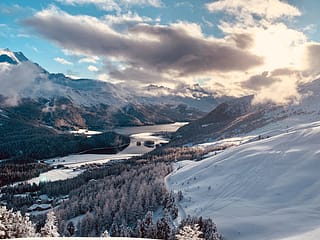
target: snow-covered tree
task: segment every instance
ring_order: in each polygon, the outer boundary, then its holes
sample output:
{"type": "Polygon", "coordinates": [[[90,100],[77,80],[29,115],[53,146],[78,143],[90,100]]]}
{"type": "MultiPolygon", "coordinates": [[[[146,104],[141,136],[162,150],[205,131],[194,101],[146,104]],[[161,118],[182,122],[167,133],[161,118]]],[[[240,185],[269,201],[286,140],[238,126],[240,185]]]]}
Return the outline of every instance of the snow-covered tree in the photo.
{"type": "Polygon", "coordinates": [[[167,214],[165,210],[164,216],[165,217],[163,217],[157,221],[156,226],[157,232],[156,234],[157,238],[162,239],[172,239],[170,238],[173,233],[173,229],[171,227],[171,219],[168,213],[167,214]]]}
{"type": "Polygon", "coordinates": [[[35,237],[36,233],[35,232],[35,228],[34,224],[30,221],[29,217],[27,214],[24,216],[19,212],[13,212],[13,210],[7,210],[5,206],[0,206],[0,238],[3,239],[13,238],[30,237],[35,237]]]}
{"type": "Polygon", "coordinates": [[[102,233],[101,238],[105,238],[110,237],[109,232],[106,230],[102,233]]]}
{"type": "Polygon", "coordinates": [[[58,229],[57,228],[56,223],[56,219],[55,215],[53,211],[49,211],[47,214],[47,218],[45,224],[41,229],[41,237],[59,237],[58,229]]]}
{"type": "Polygon", "coordinates": [[[182,228],[176,236],[176,239],[179,240],[191,240],[189,239],[196,240],[202,240],[203,238],[199,237],[203,234],[200,230],[200,228],[198,224],[194,225],[187,225],[182,228]]]}

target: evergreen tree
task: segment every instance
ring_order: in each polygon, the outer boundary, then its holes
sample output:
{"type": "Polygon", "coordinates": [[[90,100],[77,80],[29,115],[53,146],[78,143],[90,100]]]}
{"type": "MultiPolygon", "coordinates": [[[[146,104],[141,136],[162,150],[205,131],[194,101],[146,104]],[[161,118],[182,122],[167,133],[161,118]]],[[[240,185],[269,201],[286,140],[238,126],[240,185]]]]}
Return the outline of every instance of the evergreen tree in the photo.
{"type": "Polygon", "coordinates": [[[36,233],[35,232],[35,226],[30,220],[28,215],[23,216],[20,212],[13,212],[13,210],[7,210],[6,207],[1,206],[0,209],[0,238],[3,239],[13,238],[30,237],[35,237],[36,233]]]}
{"type": "Polygon", "coordinates": [[[101,237],[104,238],[110,237],[109,233],[106,229],[102,234],[101,237]]]}
{"type": "Polygon", "coordinates": [[[202,240],[203,238],[199,237],[203,234],[200,230],[200,228],[198,224],[194,225],[187,225],[182,228],[176,236],[176,239],[179,240],[191,240],[189,239],[196,240],[202,240]]]}
{"type": "Polygon", "coordinates": [[[57,228],[56,223],[56,219],[55,215],[53,211],[49,211],[47,214],[47,217],[45,225],[41,228],[41,237],[59,237],[58,229],[57,228]]]}
{"type": "Polygon", "coordinates": [[[68,231],[70,236],[74,236],[73,235],[75,231],[75,227],[72,221],[70,221],[67,225],[67,231],[68,231]]]}

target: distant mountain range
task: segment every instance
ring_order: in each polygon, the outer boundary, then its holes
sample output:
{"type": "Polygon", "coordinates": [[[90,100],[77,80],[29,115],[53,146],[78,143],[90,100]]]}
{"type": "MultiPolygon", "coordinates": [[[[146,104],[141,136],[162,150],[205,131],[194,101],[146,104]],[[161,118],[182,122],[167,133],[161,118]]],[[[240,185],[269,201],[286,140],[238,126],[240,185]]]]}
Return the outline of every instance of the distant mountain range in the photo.
{"type": "Polygon", "coordinates": [[[152,84],[147,86],[139,92],[133,92],[119,85],[91,79],[82,79],[74,80],[60,73],[50,73],[37,64],[30,61],[20,52],[13,52],[7,49],[0,51],[0,69],[4,74],[0,75],[0,82],[3,86],[0,91],[0,110],[9,116],[32,125],[36,125],[44,127],[51,127],[58,130],[68,130],[80,128],[88,128],[94,130],[102,130],[111,129],[116,126],[134,126],[151,124],[168,123],[178,121],[191,121],[191,123],[179,129],[175,135],[171,145],[191,144],[229,137],[256,131],[268,125],[287,127],[294,123],[302,123],[320,120],[319,94],[320,90],[320,80],[315,80],[309,83],[301,84],[298,90],[303,99],[297,104],[286,105],[281,106],[269,103],[252,105],[253,95],[240,98],[230,98],[216,99],[212,93],[206,91],[198,85],[186,86],[178,90],[152,84]]]}
{"type": "Polygon", "coordinates": [[[5,73],[0,80],[4,85],[0,93],[0,108],[17,116],[34,122],[61,130],[82,128],[99,129],[109,129],[115,126],[124,126],[168,123],[178,121],[191,121],[203,116],[218,104],[213,95],[207,92],[198,85],[188,86],[182,91],[178,93],[172,89],[150,84],[146,89],[149,95],[139,94],[128,90],[118,85],[91,79],[72,79],[61,73],[54,74],[47,71],[37,64],[32,62],[20,52],[13,52],[6,49],[0,51],[0,70],[5,73]]]}

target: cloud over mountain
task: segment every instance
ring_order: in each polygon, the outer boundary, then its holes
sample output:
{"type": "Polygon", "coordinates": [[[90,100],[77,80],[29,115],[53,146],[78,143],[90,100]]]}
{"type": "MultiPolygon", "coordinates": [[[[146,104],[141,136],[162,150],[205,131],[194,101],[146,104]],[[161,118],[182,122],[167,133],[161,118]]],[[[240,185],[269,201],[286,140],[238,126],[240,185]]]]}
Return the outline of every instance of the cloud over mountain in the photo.
{"type": "Polygon", "coordinates": [[[198,22],[176,21],[163,23],[161,16],[156,17],[142,16],[135,12],[127,9],[125,5],[164,7],[162,1],[142,0],[129,1],[71,0],[59,0],[59,2],[69,5],[79,6],[93,4],[102,9],[115,12],[100,16],[81,15],[65,11],[53,5],[24,20],[23,24],[33,31],[71,53],[86,60],[78,60],[94,63],[93,58],[99,57],[104,64],[97,69],[87,66],[89,72],[96,74],[97,78],[116,83],[122,82],[135,88],[154,83],[178,88],[182,84],[193,84],[198,83],[205,88],[221,95],[243,96],[249,94],[255,94],[255,101],[272,101],[280,104],[299,98],[297,88],[303,75],[305,81],[317,66],[317,43],[310,43],[306,35],[302,30],[293,27],[289,23],[293,18],[301,16],[302,12],[296,7],[286,2],[275,0],[266,1],[260,0],[248,0],[230,1],[226,0],[214,1],[204,6],[209,13],[223,15],[217,24],[206,25],[209,27],[218,27],[222,34],[218,37],[205,31],[198,22]],[[289,70],[275,76],[273,72],[281,69],[289,70]],[[278,95],[268,97],[271,93],[276,91],[278,95]],[[295,73],[304,71],[304,75],[295,73]],[[111,9],[107,9],[107,4],[111,9]]]}
{"type": "Polygon", "coordinates": [[[17,105],[21,97],[22,92],[32,86],[34,87],[38,85],[35,84],[36,78],[39,75],[41,71],[39,67],[30,62],[22,62],[22,63],[8,67],[3,68],[1,65],[0,72],[0,84],[1,86],[0,91],[0,95],[4,96],[6,105],[17,105]]]}

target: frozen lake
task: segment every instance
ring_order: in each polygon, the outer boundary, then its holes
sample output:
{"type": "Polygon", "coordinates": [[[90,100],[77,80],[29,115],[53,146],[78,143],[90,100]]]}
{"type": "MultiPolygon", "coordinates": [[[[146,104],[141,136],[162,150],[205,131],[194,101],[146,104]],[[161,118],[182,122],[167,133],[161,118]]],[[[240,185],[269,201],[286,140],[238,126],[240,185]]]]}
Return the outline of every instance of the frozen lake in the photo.
{"type": "Polygon", "coordinates": [[[182,126],[187,124],[187,122],[178,122],[171,124],[165,124],[148,126],[134,127],[127,127],[117,128],[113,130],[116,132],[125,135],[130,136],[130,144],[127,148],[120,152],[116,154],[75,154],[63,157],[59,157],[47,160],[45,161],[53,166],[58,165],[63,165],[68,167],[68,169],[61,168],[52,170],[45,173],[40,174],[40,176],[27,181],[33,183],[38,183],[41,181],[52,181],[63,180],[68,178],[72,178],[83,172],[79,170],[73,171],[82,165],[86,164],[101,163],[105,163],[111,160],[118,160],[127,159],[134,156],[138,156],[148,152],[154,149],[143,145],[144,141],[154,141],[155,144],[164,143],[168,142],[168,139],[158,134],[154,136],[155,133],[166,132],[174,132],[182,126]],[[136,142],[140,142],[141,144],[139,147],[136,142]]]}

